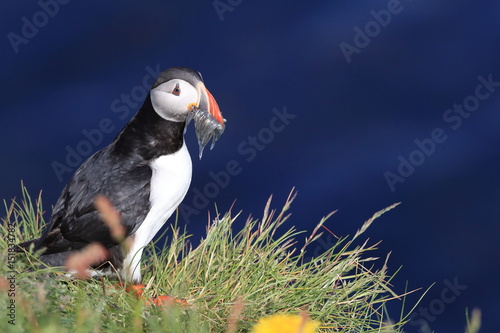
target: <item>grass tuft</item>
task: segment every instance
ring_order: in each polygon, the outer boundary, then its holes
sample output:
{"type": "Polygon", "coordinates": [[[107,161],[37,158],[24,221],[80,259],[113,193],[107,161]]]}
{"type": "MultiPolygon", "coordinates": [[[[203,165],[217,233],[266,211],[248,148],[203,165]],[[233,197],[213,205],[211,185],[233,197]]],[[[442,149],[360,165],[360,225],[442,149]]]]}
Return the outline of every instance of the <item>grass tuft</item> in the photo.
{"type": "Polygon", "coordinates": [[[14,304],[14,325],[4,316],[0,323],[1,332],[200,332],[248,332],[260,318],[278,314],[305,315],[320,324],[320,332],[400,332],[408,315],[401,314],[398,322],[391,321],[386,311],[387,302],[403,300],[404,296],[393,291],[390,282],[393,276],[388,273],[387,259],[382,262],[368,254],[377,247],[366,242],[358,246],[354,242],[376,218],[397,205],[393,205],[377,213],[362,225],[353,238],[336,236],[336,241],[320,255],[310,258],[308,250],[328,229],[323,225],[333,213],[322,219],[300,249],[296,248],[296,238],[304,233],[286,225],[290,207],[295,196],[292,192],[280,210],[271,209],[271,197],[265,206],[262,219],[248,218],[242,226],[240,214],[227,213],[214,219],[208,226],[206,236],[196,247],[190,243],[188,234],[172,226],[168,242],[160,249],[150,244],[143,259],[144,296],[138,299],[109,279],[84,281],[72,279],[56,268],[39,268],[38,253],[17,254],[12,259],[10,233],[19,242],[40,236],[44,223],[41,193],[33,203],[25,188],[21,202],[5,203],[6,215],[0,228],[0,298],[5,305],[14,304]],[[158,295],[168,295],[186,302],[159,307],[148,305],[147,300],[158,295]],[[12,281],[15,297],[10,295],[12,281]]]}

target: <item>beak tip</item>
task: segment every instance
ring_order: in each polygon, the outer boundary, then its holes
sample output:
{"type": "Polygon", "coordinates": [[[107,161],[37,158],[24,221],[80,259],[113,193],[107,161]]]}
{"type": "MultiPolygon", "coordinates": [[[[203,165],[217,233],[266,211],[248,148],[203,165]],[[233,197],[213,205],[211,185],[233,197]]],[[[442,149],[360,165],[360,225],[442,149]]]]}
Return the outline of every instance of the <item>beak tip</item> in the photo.
{"type": "Polygon", "coordinates": [[[205,91],[207,96],[208,102],[208,110],[211,115],[223,126],[224,126],[225,120],[222,116],[220,109],[215,99],[208,89],[204,88],[205,91]]]}

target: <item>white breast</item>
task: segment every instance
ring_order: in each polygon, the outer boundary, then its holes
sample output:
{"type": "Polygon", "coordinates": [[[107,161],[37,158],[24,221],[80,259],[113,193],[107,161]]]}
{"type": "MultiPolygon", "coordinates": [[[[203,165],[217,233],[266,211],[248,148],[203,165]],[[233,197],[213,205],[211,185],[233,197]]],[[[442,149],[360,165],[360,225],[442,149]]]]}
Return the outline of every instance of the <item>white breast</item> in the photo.
{"type": "Polygon", "coordinates": [[[125,279],[140,282],[141,278],[140,265],[140,261],[144,247],[149,243],[182,201],[189,187],[192,174],[192,165],[190,155],[184,142],[182,148],[174,154],[162,156],[151,162],[152,176],[150,190],[150,210],[145,219],[134,235],[132,246],[124,261],[122,275],[125,279]]]}

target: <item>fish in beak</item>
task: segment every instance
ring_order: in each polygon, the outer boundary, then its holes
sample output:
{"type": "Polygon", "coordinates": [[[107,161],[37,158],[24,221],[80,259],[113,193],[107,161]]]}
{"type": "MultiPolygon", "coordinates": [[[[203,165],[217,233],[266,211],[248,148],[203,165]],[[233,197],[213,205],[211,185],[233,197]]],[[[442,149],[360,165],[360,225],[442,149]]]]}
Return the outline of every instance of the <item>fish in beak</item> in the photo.
{"type": "Polygon", "coordinates": [[[224,131],[225,127],[225,119],[223,118],[218,105],[215,99],[205,86],[203,82],[200,82],[197,87],[199,100],[197,104],[192,106],[187,118],[187,125],[193,119],[195,123],[195,130],[199,145],[199,157],[201,160],[204,148],[211,139],[212,141],[210,148],[211,150],[215,145],[215,143],[220,137],[224,131]]]}

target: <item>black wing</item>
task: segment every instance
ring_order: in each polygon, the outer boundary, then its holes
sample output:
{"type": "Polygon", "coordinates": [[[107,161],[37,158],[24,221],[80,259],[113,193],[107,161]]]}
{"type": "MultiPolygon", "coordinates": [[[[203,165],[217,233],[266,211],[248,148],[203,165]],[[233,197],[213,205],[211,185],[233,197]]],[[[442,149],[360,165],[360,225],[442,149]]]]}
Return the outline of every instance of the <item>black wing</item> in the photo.
{"type": "Polygon", "coordinates": [[[149,210],[150,181],[152,174],[151,169],[147,163],[136,155],[125,156],[112,153],[112,144],[91,156],[76,172],[63,190],[61,195],[55,206],[49,227],[37,243],[36,248],[47,248],[46,253],[53,253],[62,251],[72,248],[80,248],[91,242],[99,242],[108,247],[115,245],[115,241],[111,238],[108,227],[102,222],[94,206],[94,201],[98,194],[106,196],[113,204],[121,214],[121,220],[127,231],[127,236],[134,232],[141,225],[149,210]]]}

